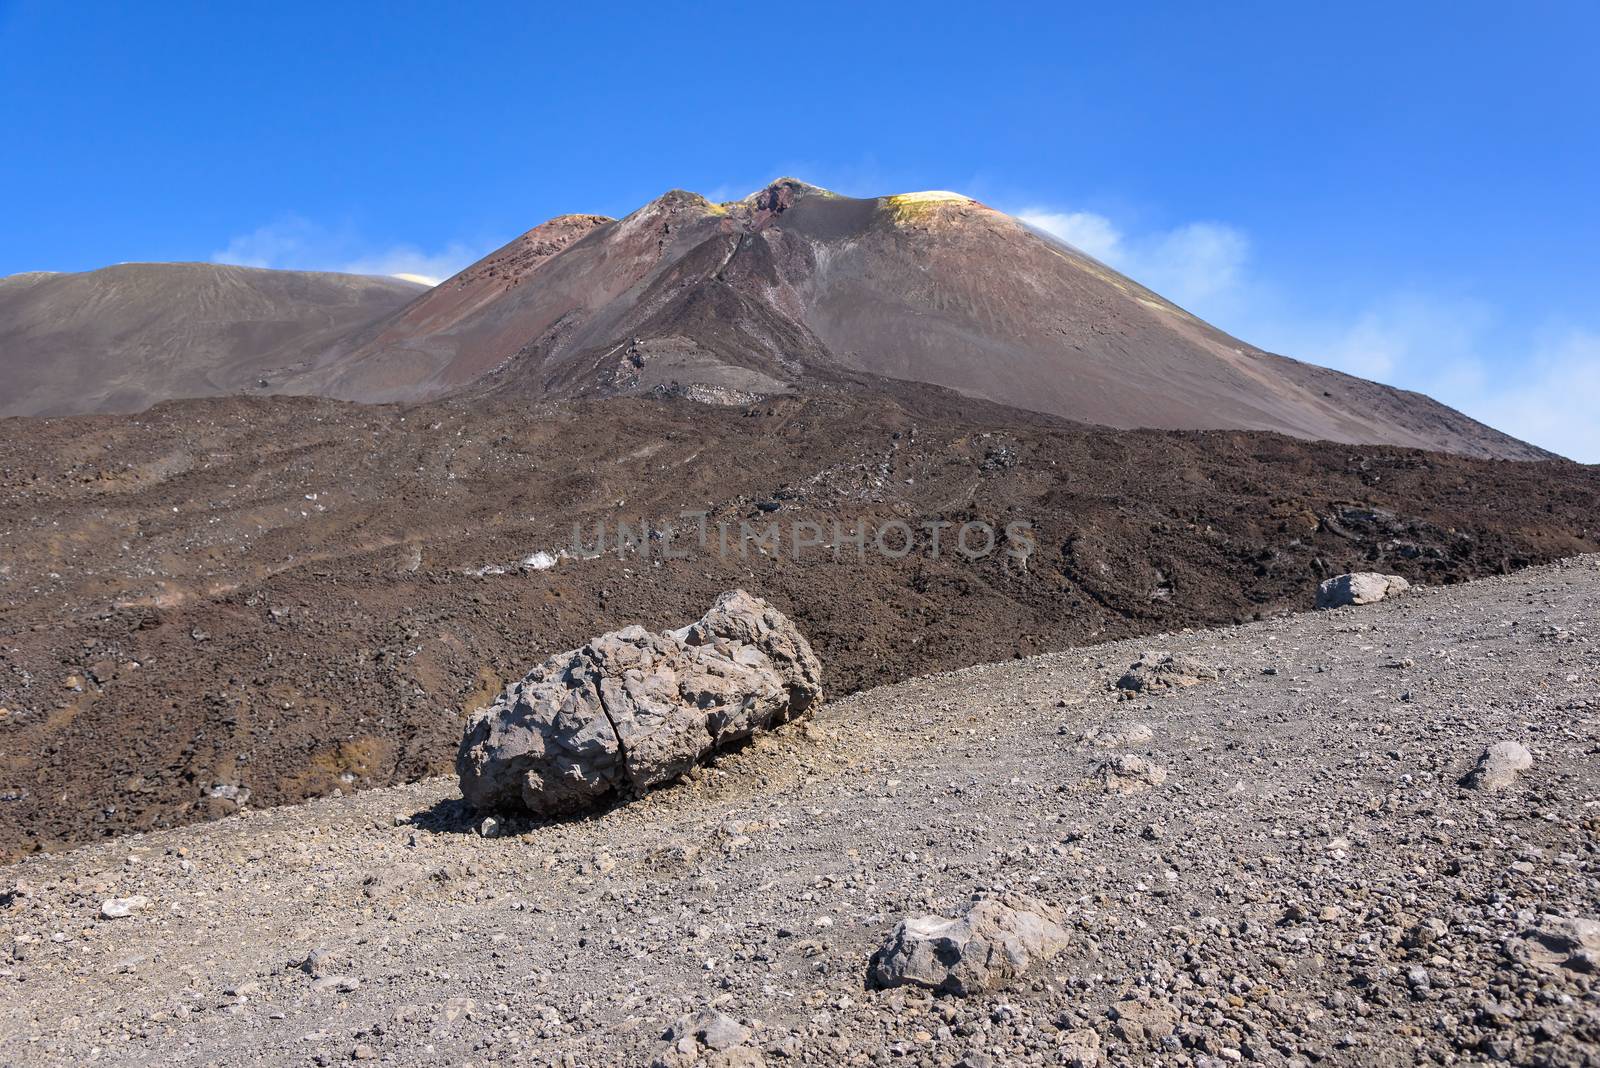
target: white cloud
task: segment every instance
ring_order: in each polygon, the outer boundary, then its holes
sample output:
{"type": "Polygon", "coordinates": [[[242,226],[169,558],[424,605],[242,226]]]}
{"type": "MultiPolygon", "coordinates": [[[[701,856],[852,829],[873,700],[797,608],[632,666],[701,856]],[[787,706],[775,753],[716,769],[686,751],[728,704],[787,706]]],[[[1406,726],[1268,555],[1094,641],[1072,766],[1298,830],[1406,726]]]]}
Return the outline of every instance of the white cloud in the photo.
{"type": "Polygon", "coordinates": [[[1229,292],[1239,285],[1249,251],[1249,242],[1240,230],[1218,222],[1192,222],[1170,230],[1128,236],[1106,216],[1086,211],[1062,212],[1032,207],[1017,214],[1025,222],[1056,237],[1129,276],[1185,308],[1229,292]]]}
{"type": "Polygon", "coordinates": [[[1600,397],[1600,333],[1586,329],[1573,329],[1541,346],[1518,379],[1493,390],[1485,390],[1482,411],[1497,427],[1587,464],[1600,464],[1600,414],[1595,414],[1595,398],[1600,397]]]}
{"type": "Polygon", "coordinates": [[[1419,390],[1495,428],[1580,462],[1600,464],[1600,417],[1594,413],[1592,398],[1600,395],[1600,332],[1578,327],[1515,331],[1501,326],[1489,308],[1460,302],[1434,301],[1415,295],[1364,312],[1345,331],[1328,333],[1324,341],[1305,334],[1303,346],[1293,355],[1355,374],[1419,390]]]}
{"type": "Polygon", "coordinates": [[[1255,323],[1262,336],[1251,341],[1269,340],[1295,346],[1294,355],[1370,379],[1397,383],[1425,371],[1435,380],[1457,377],[1446,374],[1449,367],[1463,370],[1476,364],[1484,336],[1493,329],[1494,319],[1491,309],[1465,301],[1448,301],[1408,292],[1370,304],[1343,322],[1299,315],[1290,324],[1272,322],[1263,308],[1255,323]]]}
{"type": "Polygon", "coordinates": [[[1600,333],[1584,329],[1571,329],[1545,341],[1515,373],[1480,382],[1474,408],[1477,416],[1511,434],[1535,442],[1562,455],[1588,463],[1600,463],[1600,417],[1595,410],[1595,398],[1600,397],[1600,333]]]}
{"type": "Polygon", "coordinates": [[[1194,222],[1163,230],[1132,233],[1101,213],[1035,206],[1016,213],[1023,221],[1076,247],[1244,340],[1266,349],[1427,394],[1505,432],[1582,462],[1600,463],[1600,417],[1593,414],[1593,397],[1600,396],[1600,328],[1571,323],[1535,328],[1507,324],[1506,309],[1424,293],[1399,292],[1343,308],[1329,306],[1315,294],[1292,294],[1265,279],[1250,263],[1251,241],[1240,229],[1221,222],[1194,222]]]}
{"type": "Polygon", "coordinates": [[[1048,233],[1103,262],[1114,266],[1121,257],[1121,233],[1107,217],[1091,212],[1054,212],[1037,209],[1029,209],[1018,213],[1018,218],[1032,226],[1048,233]]]}
{"type": "Polygon", "coordinates": [[[1169,298],[1188,306],[1230,292],[1239,286],[1249,253],[1249,243],[1241,231],[1220,223],[1196,221],[1160,235],[1149,248],[1137,250],[1135,263],[1144,260],[1148,263],[1152,287],[1170,294],[1169,298]]]}
{"type": "Polygon", "coordinates": [[[349,273],[395,276],[435,286],[477,260],[483,254],[459,244],[451,244],[441,251],[430,254],[408,245],[395,246],[345,263],[334,269],[349,273]]]}
{"type": "Polygon", "coordinates": [[[456,242],[432,253],[408,244],[374,248],[349,229],[332,230],[292,214],[245,234],[235,236],[226,247],[212,254],[212,262],[244,266],[394,276],[434,286],[482,256],[487,250],[456,242]]]}

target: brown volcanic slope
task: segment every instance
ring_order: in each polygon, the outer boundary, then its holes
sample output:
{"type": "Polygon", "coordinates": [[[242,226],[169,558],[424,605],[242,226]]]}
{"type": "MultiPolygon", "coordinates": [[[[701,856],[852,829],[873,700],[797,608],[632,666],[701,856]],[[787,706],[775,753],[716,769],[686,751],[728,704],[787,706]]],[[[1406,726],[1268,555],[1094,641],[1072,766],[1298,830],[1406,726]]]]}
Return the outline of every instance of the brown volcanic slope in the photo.
{"type": "Polygon", "coordinates": [[[1352,568],[1378,568],[1439,585],[1600,547],[1600,470],[1563,462],[1511,463],[1380,446],[1334,445],[1254,432],[1117,431],[1079,427],[918,386],[892,383],[869,394],[830,390],[736,407],[663,396],[366,407],[313,398],[227,398],[162,404],[136,419],[108,416],[0,421],[0,855],[225,813],[234,804],[215,787],[248,787],[259,806],[447,771],[466,712],[545,655],[627,622],[677,626],[733,585],[771,598],[802,625],[824,659],[829,694],[984,661],[1309,607],[1318,578],[1352,568]],[[591,545],[596,521],[673,521],[682,509],[704,509],[711,519],[880,525],[893,519],[1033,523],[1038,545],[1022,569],[1004,553],[972,562],[949,550],[931,559],[928,533],[907,557],[713,551],[685,545],[690,557],[566,559],[550,570],[519,569],[519,561],[569,546],[576,521],[591,545]]]}
{"type": "Polygon", "coordinates": [[[194,263],[126,264],[74,274],[31,273],[0,278],[0,415],[50,415],[95,412],[135,412],[166,398],[214,396],[255,388],[264,376],[271,384],[285,365],[298,363],[354,328],[405,304],[425,287],[398,279],[315,272],[280,271],[194,263]]]}
{"type": "Polygon", "coordinates": [[[853,200],[785,178],[746,200],[720,205],[681,190],[669,193],[618,222],[595,216],[560,216],[413,302],[409,307],[333,345],[284,390],[364,401],[417,401],[460,390],[540,397],[668,391],[735,402],[861,374],[934,384],[1005,404],[1116,428],[1268,429],[1310,439],[1385,443],[1515,459],[1542,459],[1549,455],[1424,397],[1264,352],[1230,337],[1086,255],[966,197],[941,192],[853,200]]]}
{"type": "Polygon", "coordinates": [[[312,369],[295,377],[286,392],[332,396],[371,403],[420,399],[446,393],[490,372],[546,329],[551,319],[550,302],[559,301],[563,310],[577,298],[572,293],[519,287],[566,246],[612,220],[601,216],[567,215],[548,221],[391,313],[334,341],[316,360],[312,369]]]}

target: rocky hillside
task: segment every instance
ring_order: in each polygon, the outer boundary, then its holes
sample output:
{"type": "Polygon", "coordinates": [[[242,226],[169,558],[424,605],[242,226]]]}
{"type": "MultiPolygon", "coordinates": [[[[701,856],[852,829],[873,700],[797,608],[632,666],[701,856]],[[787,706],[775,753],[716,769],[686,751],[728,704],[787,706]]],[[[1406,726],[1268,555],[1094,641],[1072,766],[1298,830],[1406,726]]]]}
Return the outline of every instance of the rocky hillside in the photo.
{"type": "Polygon", "coordinates": [[[827,664],[834,695],[926,673],[1112,639],[1309,609],[1317,582],[1337,572],[1375,568],[1438,586],[1600,548],[1600,470],[1561,462],[1521,464],[1389,448],[1321,445],[1268,434],[1091,431],[933,391],[904,389],[899,396],[795,395],[737,408],[658,397],[390,408],[291,398],[186,402],[160,406],[137,419],[9,420],[0,439],[0,687],[0,855],[227,814],[244,797],[272,805],[437,774],[449,767],[465,713],[485,703],[533,660],[629,622],[675,627],[733,586],[769,599],[802,626],[827,664]],[[959,530],[971,521],[996,531],[994,551],[968,559],[959,530]],[[1019,560],[1005,529],[1026,523],[1032,548],[1019,560]],[[777,524],[777,544],[740,541],[741,522],[755,535],[777,524]],[[836,522],[846,543],[838,553],[809,541],[832,538],[836,522]],[[873,532],[869,551],[849,549],[854,529],[873,532]]]}
{"type": "Polygon", "coordinates": [[[1120,643],[922,678],[840,700],[632,805],[503,837],[479,838],[451,779],[240,816],[207,826],[128,837],[0,870],[0,1060],[8,1064],[451,1064],[966,1065],[1495,1063],[1579,1066],[1600,1057],[1595,978],[1600,941],[1598,558],[1587,557],[1469,585],[1411,591],[1381,604],[1120,643]],[[1038,902],[1062,937],[1003,986],[961,994],[881,986],[873,960],[907,917],[959,916],[978,892],[1038,902]],[[1153,647],[1204,669],[1167,688],[1117,689],[1123,670],[1153,647]],[[1507,743],[1526,750],[1527,766],[1491,783],[1471,777],[1484,750],[1507,743]]]}

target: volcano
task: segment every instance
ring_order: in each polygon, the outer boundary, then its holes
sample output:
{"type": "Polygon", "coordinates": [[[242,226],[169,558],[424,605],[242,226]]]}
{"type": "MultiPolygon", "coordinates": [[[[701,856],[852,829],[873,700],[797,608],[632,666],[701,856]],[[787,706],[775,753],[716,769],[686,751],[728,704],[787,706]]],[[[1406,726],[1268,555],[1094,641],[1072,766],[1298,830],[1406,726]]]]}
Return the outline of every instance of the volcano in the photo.
{"type": "Polygon", "coordinates": [[[895,380],[942,386],[973,397],[1080,422],[1122,428],[1271,430],[1307,439],[1403,445],[1482,456],[1535,460],[1549,455],[1428,398],[1260,350],[1226,334],[1083,252],[969,197],[943,191],[851,199],[786,177],[743,200],[718,204],[691,192],[671,191],[621,220],[574,214],[552,219],[385,318],[337,342],[284,385],[287,391],[366,401],[417,401],[461,391],[511,393],[542,398],[667,391],[711,402],[735,403],[828,383],[857,388],[895,380]]]}

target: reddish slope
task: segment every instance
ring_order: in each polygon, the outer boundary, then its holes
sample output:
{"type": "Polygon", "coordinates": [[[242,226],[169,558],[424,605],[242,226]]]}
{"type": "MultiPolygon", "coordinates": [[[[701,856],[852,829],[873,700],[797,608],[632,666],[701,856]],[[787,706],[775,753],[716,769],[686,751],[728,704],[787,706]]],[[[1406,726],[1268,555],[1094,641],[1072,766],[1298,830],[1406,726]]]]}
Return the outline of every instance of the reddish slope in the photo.
{"type": "Polygon", "coordinates": [[[446,391],[479,378],[546,329],[551,319],[550,306],[571,299],[528,284],[553,257],[610,220],[594,215],[564,215],[548,221],[418,297],[402,309],[339,340],[296,377],[290,391],[369,401],[412,400],[446,391]]]}

